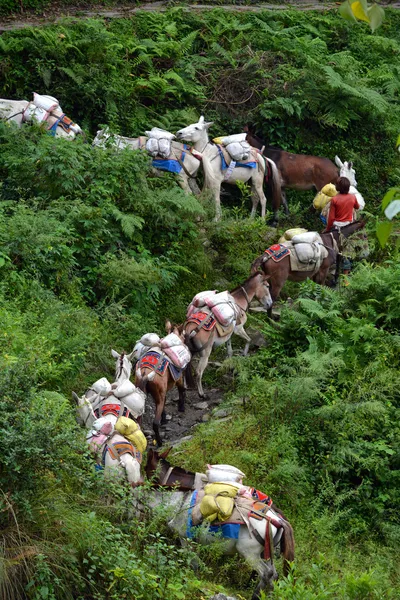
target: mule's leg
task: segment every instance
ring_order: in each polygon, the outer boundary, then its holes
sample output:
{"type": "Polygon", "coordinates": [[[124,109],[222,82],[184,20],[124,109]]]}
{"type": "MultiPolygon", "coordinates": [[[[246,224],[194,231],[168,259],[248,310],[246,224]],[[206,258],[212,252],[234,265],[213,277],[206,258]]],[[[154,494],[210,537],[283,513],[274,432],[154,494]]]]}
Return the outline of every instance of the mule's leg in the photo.
{"type": "Polygon", "coordinates": [[[274,566],[270,561],[261,560],[259,568],[257,569],[260,575],[260,580],[252,596],[252,600],[260,600],[262,591],[266,590],[268,594],[273,591],[273,581],[277,579],[278,575],[274,566]]]}
{"type": "Polygon", "coordinates": [[[153,422],[153,429],[156,439],[157,445],[160,446],[162,445],[162,440],[160,434],[160,426],[162,414],[165,404],[165,393],[156,391],[152,395],[156,403],[155,416],[153,422]]]}
{"type": "Polygon", "coordinates": [[[129,454],[125,454],[120,457],[120,461],[126,472],[127,478],[130,484],[134,487],[143,481],[140,471],[140,465],[138,461],[129,454]]]}
{"type": "Polygon", "coordinates": [[[188,178],[186,174],[181,172],[177,176],[177,180],[180,187],[188,194],[192,194],[192,191],[189,185],[188,178]]]}
{"type": "Polygon", "coordinates": [[[178,400],[178,410],[179,412],[183,412],[185,411],[186,391],[183,375],[176,383],[178,390],[179,397],[178,400]]]}
{"type": "Polygon", "coordinates": [[[234,332],[237,335],[242,338],[246,340],[246,344],[243,353],[244,356],[246,356],[250,347],[251,339],[246,332],[243,325],[239,325],[235,327],[234,332]]]}
{"type": "Polygon", "coordinates": [[[252,197],[253,207],[251,213],[251,217],[255,216],[257,208],[259,201],[261,204],[261,217],[265,219],[266,207],[266,199],[265,195],[263,191],[263,177],[260,183],[258,182],[252,185],[252,197]]]}
{"type": "Polygon", "coordinates": [[[200,357],[197,367],[197,383],[199,396],[202,398],[204,397],[204,393],[202,385],[202,379],[203,373],[208,363],[209,357],[211,353],[213,344],[210,344],[207,348],[202,351],[200,357]]]}
{"type": "Polygon", "coordinates": [[[287,200],[285,190],[284,192],[284,188],[281,188],[282,201],[283,207],[284,205],[285,214],[288,216],[290,213],[287,200]]]}
{"type": "Polygon", "coordinates": [[[227,342],[227,354],[229,358],[233,356],[233,352],[232,345],[231,337],[230,337],[227,342]]]}

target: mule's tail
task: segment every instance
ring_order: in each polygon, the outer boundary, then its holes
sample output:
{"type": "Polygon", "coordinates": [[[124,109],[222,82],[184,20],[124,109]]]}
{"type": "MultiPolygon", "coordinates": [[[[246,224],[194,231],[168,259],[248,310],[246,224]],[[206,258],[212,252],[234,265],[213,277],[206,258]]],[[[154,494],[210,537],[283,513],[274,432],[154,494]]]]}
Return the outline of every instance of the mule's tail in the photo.
{"type": "Polygon", "coordinates": [[[264,155],[265,163],[265,184],[267,195],[271,198],[272,208],[275,216],[278,211],[280,207],[282,201],[281,178],[275,162],[265,156],[264,155]]]}
{"type": "Polygon", "coordinates": [[[252,263],[251,268],[251,273],[252,275],[256,273],[257,271],[262,270],[262,266],[268,258],[268,257],[264,252],[264,254],[260,256],[252,263]]]}
{"type": "Polygon", "coordinates": [[[282,536],[281,543],[281,549],[283,556],[283,572],[286,577],[290,570],[290,563],[294,560],[295,554],[295,547],[293,529],[291,525],[288,521],[284,520],[283,519],[282,523],[284,531],[282,536]]]}
{"type": "Polygon", "coordinates": [[[156,373],[153,369],[150,373],[143,376],[140,367],[139,367],[136,372],[136,384],[143,392],[147,393],[147,383],[153,381],[156,375],[156,373]]]}
{"type": "Polygon", "coordinates": [[[186,386],[191,389],[196,389],[196,383],[193,372],[193,364],[192,366],[193,354],[197,351],[192,341],[190,334],[184,331],[184,337],[186,346],[188,347],[192,357],[185,370],[184,375],[186,386]]]}

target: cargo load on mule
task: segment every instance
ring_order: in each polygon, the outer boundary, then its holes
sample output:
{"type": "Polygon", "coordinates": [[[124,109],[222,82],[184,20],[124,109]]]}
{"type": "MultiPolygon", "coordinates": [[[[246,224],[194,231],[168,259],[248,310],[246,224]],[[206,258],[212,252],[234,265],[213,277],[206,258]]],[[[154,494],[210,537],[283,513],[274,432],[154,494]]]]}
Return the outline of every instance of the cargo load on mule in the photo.
{"type": "Polygon", "coordinates": [[[149,154],[154,158],[158,156],[164,159],[168,159],[171,154],[171,141],[175,139],[175,135],[165,130],[155,127],[154,127],[149,131],[144,132],[148,138],[146,145],[146,149],[149,154]]]}
{"type": "Polygon", "coordinates": [[[226,291],[218,293],[215,291],[206,291],[196,294],[188,308],[187,313],[187,318],[192,317],[196,314],[197,309],[201,309],[200,313],[208,314],[212,314],[217,320],[222,327],[229,327],[235,323],[238,315],[238,309],[234,298],[226,291]]]}
{"type": "Polygon", "coordinates": [[[157,334],[149,333],[142,336],[142,337],[136,344],[133,351],[137,360],[141,359],[149,352],[157,353],[161,359],[165,355],[174,366],[181,370],[185,369],[191,358],[190,351],[179,336],[173,333],[168,334],[165,338],[160,338],[157,334]]]}
{"type": "Polygon", "coordinates": [[[319,270],[323,261],[328,256],[328,252],[320,235],[316,232],[308,232],[299,228],[289,230],[281,237],[278,244],[275,244],[265,250],[265,254],[275,262],[279,262],[289,255],[290,257],[290,266],[292,271],[313,273],[319,270]]]}

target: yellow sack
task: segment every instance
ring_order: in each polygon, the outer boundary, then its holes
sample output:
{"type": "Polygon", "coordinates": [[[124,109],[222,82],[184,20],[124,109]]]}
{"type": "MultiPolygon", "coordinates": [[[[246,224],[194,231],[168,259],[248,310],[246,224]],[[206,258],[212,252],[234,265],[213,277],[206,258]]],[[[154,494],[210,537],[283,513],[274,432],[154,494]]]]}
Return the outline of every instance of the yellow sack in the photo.
{"type": "Polygon", "coordinates": [[[231,516],[234,509],[234,499],[237,495],[240,485],[237,486],[225,483],[212,483],[206,485],[204,489],[205,495],[200,504],[200,511],[204,518],[210,521],[225,521],[231,516]]]}
{"type": "Polygon", "coordinates": [[[138,424],[133,420],[126,417],[119,417],[115,425],[114,429],[119,433],[130,441],[135,447],[138,451],[143,453],[146,449],[147,445],[147,440],[140,428],[138,424]]]}
{"type": "Polygon", "coordinates": [[[205,486],[204,489],[205,494],[214,496],[218,495],[222,495],[226,497],[235,498],[238,493],[238,489],[242,487],[242,484],[234,485],[228,483],[223,483],[210,483],[205,486]]]}
{"type": "MultiPolygon", "coordinates": [[[[307,229],[302,228],[298,227],[299,228],[293,228],[288,230],[284,233],[283,237],[285,241],[289,241],[296,235],[307,232],[307,229]]],[[[284,242],[279,242],[282,243],[284,242]]]]}
{"type": "Polygon", "coordinates": [[[234,507],[234,502],[233,498],[220,496],[205,495],[200,504],[200,511],[204,518],[211,522],[215,520],[220,521],[225,521],[232,515],[234,507]]]}
{"type": "Polygon", "coordinates": [[[325,185],[322,189],[315,197],[313,201],[313,205],[316,209],[321,211],[331,200],[331,199],[338,194],[335,185],[330,183],[325,185]]]}
{"type": "Polygon", "coordinates": [[[222,140],[224,136],[220,136],[222,137],[217,137],[213,139],[213,142],[216,144],[222,144],[222,140]]]}
{"type": "Polygon", "coordinates": [[[334,184],[330,183],[328,184],[326,184],[321,190],[322,193],[332,198],[338,194],[338,192],[334,184]]]}

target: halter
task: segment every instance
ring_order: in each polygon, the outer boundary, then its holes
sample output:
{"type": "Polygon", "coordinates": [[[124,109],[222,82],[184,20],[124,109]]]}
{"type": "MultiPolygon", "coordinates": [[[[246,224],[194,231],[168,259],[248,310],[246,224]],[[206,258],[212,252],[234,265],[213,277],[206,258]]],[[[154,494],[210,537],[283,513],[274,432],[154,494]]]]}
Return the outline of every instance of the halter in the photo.
{"type": "Polygon", "coordinates": [[[118,379],[122,374],[124,370],[124,366],[123,361],[126,353],[122,352],[119,359],[119,366],[117,367],[116,374],[116,378],[118,379]],[[118,372],[119,369],[119,374],[118,372]]]}
{"type": "Polygon", "coordinates": [[[245,310],[250,306],[250,300],[246,291],[244,287],[242,286],[240,286],[240,289],[243,293],[245,297],[246,303],[247,301],[247,306],[245,310]]]}

